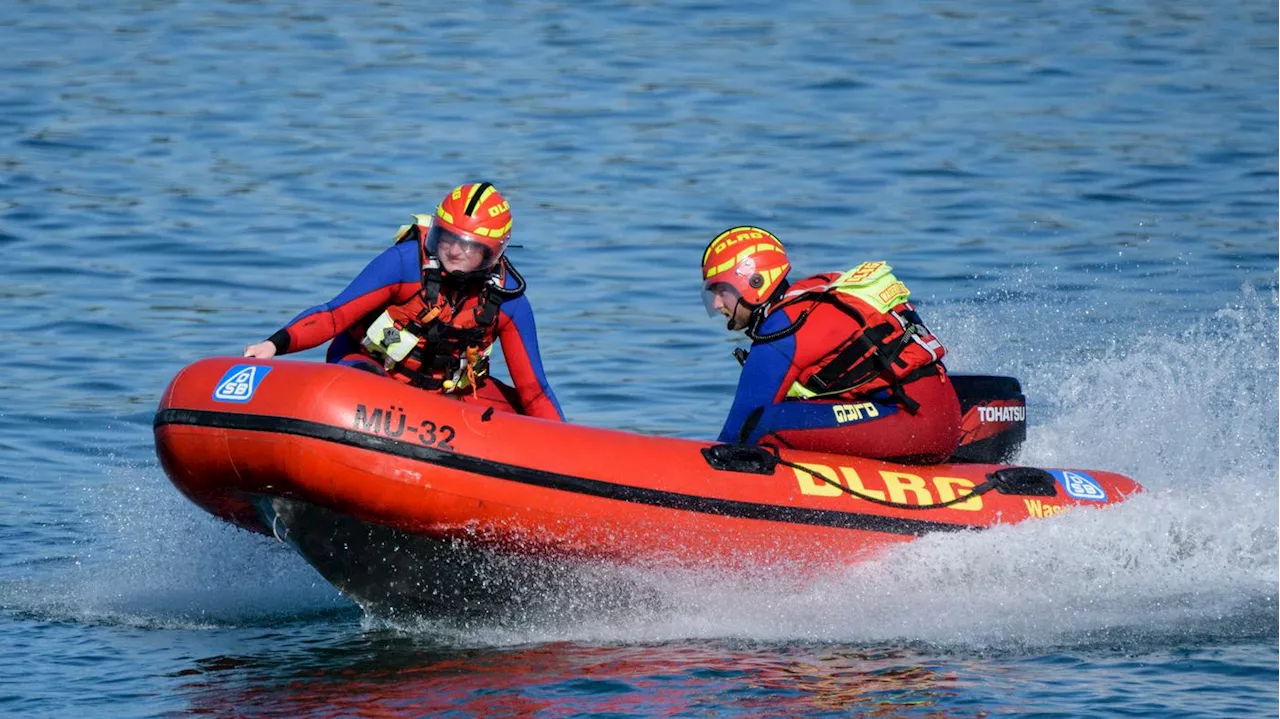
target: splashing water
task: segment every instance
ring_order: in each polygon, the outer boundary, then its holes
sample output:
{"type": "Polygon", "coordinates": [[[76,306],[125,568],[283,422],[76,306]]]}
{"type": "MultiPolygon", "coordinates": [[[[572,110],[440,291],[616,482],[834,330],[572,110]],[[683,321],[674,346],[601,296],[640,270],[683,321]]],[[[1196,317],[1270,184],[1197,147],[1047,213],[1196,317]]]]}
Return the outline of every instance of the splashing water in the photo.
{"type": "Polygon", "coordinates": [[[86,543],[70,571],[30,582],[5,586],[2,603],[27,614],[82,622],[133,626],[199,629],[223,625],[275,623],[294,619],[301,615],[345,609],[349,606],[336,591],[282,544],[223,523],[197,511],[169,485],[154,482],[155,468],[120,467],[103,469],[110,482],[87,489],[83,509],[86,520],[94,524],[92,541],[86,543]]]}
{"type": "Polygon", "coordinates": [[[1109,509],[1073,512],[1047,520],[964,535],[926,537],[799,593],[725,591],[710,598],[705,591],[682,597],[701,608],[678,624],[699,633],[857,641],[910,641],[987,646],[1069,644],[1143,637],[1182,637],[1202,631],[1221,636],[1276,633],[1280,496],[1277,490],[1277,294],[1262,295],[1247,286],[1240,302],[1176,337],[1137,333],[1125,345],[1078,363],[1039,369],[1024,382],[1029,397],[1044,396],[1050,420],[1032,428],[1018,462],[1031,465],[1105,468],[1130,474],[1144,484],[1148,492],[1109,509]]]}
{"type": "Polygon", "coordinates": [[[1209,486],[1216,492],[1238,488],[1253,490],[1270,489],[1274,498],[1278,440],[1277,339],[1277,295],[1262,296],[1247,286],[1239,305],[1216,312],[1212,318],[1174,337],[1136,331],[1124,346],[1079,366],[1053,368],[1031,377],[1028,394],[1046,396],[1053,421],[1031,432],[1021,461],[1048,464],[1079,462],[1131,474],[1149,488],[1176,487],[1191,491],[1209,486]]]}

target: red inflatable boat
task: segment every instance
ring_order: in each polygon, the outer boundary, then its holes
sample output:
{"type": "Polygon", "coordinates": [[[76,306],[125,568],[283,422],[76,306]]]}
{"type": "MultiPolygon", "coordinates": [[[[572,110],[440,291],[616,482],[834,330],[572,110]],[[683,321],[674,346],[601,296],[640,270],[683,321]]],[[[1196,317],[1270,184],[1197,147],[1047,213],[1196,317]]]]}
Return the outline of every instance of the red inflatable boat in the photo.
{"type": "MultiPolygon", "coordinates": [[[[287,540],[332,583],[359,603],[431,615],[492,610],[580,586],[584,574],[609,567],[688,568],[801,567],[858,561],[876,550],[929,533],[971,530],[1054,515],[1074,507],[1100,507],[1120,501],[1141,488],[1125,476],[1092,470],[1029,468],[967,462],[918,467],[847,456],[666,438],[545,421],[462,403],[351,368],[301,361],[210,358],[181,370],[164,393],[154,422],[157,453],[168,476],[180,491],[209,513],[247,529],[287,540]]],[[[990,439],[980,420],[1009,420],[1008,402],[987,402],[966,426],[973,439],[990,439]]]]}

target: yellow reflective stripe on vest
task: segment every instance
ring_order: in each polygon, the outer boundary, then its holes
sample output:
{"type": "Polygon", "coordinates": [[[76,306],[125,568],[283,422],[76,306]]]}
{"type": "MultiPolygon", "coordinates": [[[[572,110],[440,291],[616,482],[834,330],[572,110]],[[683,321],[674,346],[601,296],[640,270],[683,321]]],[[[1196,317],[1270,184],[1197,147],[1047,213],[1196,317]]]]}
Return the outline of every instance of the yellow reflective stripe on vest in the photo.
{"type": "MultiPolygon", "coordinates": [[[[820,396],[819,394],[805,388],[800,382],[795,381],[786,393],[786,397],[792,399],[812,399],[820,396]]],[[[840,394],[840,392],[836,392],[835,394],[840,394]]]]}

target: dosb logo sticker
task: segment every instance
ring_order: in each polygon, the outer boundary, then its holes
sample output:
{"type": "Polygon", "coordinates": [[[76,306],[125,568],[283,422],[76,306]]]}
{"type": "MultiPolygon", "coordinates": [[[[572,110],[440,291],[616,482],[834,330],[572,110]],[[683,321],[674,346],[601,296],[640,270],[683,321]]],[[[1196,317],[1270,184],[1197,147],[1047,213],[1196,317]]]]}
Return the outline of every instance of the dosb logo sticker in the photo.
{"type": "Polygon", "coordinates": [[[219,382],[213,394],[213,401],[243,403],[249,401],[262,381],[272,368],[267,366],[251,365],[235,365],[227,371],[219,382]]]}
{"type": "Polygon", "coordinates": [[[1068,495],[1076,499],[1103,502],[1107,501],[1107,494],[1096,480],[1086,473],[1064,470],[1048,470],[1064,488],[1068,495]]]}

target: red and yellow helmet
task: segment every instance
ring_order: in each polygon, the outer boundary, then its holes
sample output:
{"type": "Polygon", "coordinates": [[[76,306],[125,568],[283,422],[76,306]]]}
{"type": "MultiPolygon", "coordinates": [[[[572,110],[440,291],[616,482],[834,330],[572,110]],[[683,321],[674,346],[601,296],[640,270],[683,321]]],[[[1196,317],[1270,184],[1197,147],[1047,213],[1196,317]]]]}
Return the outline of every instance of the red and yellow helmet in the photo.
{"type": "Polygon", "coordinates": [[[702,263],[704,295],[711,295],[726,285],[735,290],[742,303],[754,307],[766,302],[785,278],[790,268],[784,247],[776,236],[760,227],[738,226],[720,233],[708,246],[704,254],[702,263]]]}
{"type": "Polygon", "coordinates": [[[512,218],[509,204],[490,182],[460,185],[447,194],[439,204],[426,239],[426,250],[429,255],[439,257],[440,242],[457,242],[468,254],[483,253],[477,269],[491,269],[502,256],[511,234],[512,218]]]}

